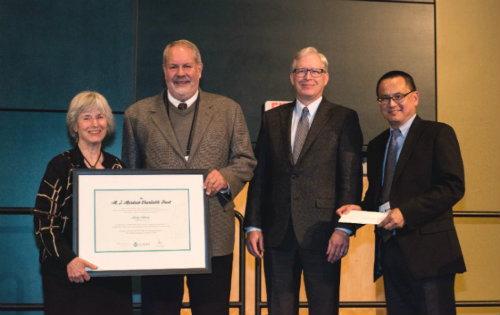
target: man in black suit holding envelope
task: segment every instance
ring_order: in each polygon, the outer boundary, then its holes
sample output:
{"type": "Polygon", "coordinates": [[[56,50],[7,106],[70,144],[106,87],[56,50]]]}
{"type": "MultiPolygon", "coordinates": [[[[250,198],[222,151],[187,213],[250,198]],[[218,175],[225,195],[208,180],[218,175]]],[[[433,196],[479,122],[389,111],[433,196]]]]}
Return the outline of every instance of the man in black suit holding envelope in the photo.
{"type": "MultiPolygon", "coordinates": [[[[454,282],[456,273],[465,272],[465,265],[453,220],[452,206],[461,199],[464,193],[464,170],[458,142],[455,133],[451,127],[443,123],[423,120],[415,114],[420,98],[413,79],[408,73],[400,71],[391,71],[382,76],[377,83],[377,95],[382,115],[389,122],[390,128],[372,140],[368,146],[368,173],[369,187],[362,205],[364,210],[389,212],[387,216],[376,228],[376,246],[374,276],[375,280],[383,273],[388,314],[455,314],[454,282]]],[[[347,214],[351,210],[361,210],[359,206],[347,205],[336,210],[339,215],[347,214]]]]}

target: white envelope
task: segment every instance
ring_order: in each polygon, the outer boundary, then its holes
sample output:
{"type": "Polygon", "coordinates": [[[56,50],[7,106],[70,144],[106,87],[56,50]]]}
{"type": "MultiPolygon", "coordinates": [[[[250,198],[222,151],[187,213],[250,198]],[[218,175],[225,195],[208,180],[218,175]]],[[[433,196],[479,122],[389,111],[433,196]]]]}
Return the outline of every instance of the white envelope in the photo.
{"type": "Polygon", "coordinates": [[[377,212],[371,211],[355,210],[351,210],[348,214],[340,216],[339,223],[346,223],[367,224],[379,224],[388,214],[388,212],[377,212]]]}

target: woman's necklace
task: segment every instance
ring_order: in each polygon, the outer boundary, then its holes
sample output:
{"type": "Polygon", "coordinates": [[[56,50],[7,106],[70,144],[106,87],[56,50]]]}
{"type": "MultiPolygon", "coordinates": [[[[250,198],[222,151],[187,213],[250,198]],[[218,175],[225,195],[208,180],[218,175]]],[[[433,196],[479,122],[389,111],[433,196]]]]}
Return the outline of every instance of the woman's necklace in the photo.
{"type": "Polygon", "coordinates": [[[89,162],[83,154],[82,155],[85,161],[87,162],[91,169],[96,169],[96,166],[98,163],[102,154],[102,152],[101,150],[97,160],[96,161],[93,165],[89,162]]]}

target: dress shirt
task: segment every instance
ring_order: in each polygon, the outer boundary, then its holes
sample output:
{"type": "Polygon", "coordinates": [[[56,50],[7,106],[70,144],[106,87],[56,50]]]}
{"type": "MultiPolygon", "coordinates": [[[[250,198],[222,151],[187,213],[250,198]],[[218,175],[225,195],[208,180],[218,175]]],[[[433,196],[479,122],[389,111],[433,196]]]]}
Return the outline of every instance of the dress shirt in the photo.
{"type": "MultiPolygon", "coordinates": [[[[406,138],[406,137],[413,122],[416,117],[416,113],[406,122],[398,128],[401,132],[400,136],[396,139],[398,147],[397,146],[396,164],[396,168],[397,166],[397,162],[406,138]]],[[[388,151],[391,136],[389,136],[388,140],[386,145],[384,158],[382,172],[382,184],[383,186],[385,172],[385,168],[388,151]]],[[[387,208],[382,205],[380,206],[379,207],[379,212],[383,212],[387,211],[387,208]]],[[[395,128],[390,127],[390,132],[395,129],[395,128]]],[[[395,235],[396,231],[393,231],[393,235],[395,235]]]]}
{"type": "Polygon", "coordinates": [[[196,91],[196,92],[192,97],[185,101],[182,101],[178,100],[172,96],[168,90],[167,91],[167,95],[169,102],[173,105],[178,108],[179,104],[181,103],[185,103],[187,106],[188,109],[192,104],[194,104],[198,97],[199,93],[199,91],[196,91]]]}
{"type": "MultiPolygon", "coordinates": [[[[413,116],[405,123],[398,128],[401,131],[401,135],[398,137],[397,142],[398,147],[397,150],[396,161],[396,165],[407,135],[411,126],[413,122],[416,117],[416,114],[413,116]]],[[[383,164],[382,175],[382,184],[384,180],[385,168],[385,167],[387,156],[390,139],[391,137],[389,136],[386,146],[383,164]]],[[[395,128],[390,127],[390,131],[392,132],[395,128]]]]}
{"type": "MultiPolygon", "coordinates": [[[[296,104],[293,111],[291,129],[291,152],[293,152],[296,132],[299,120],[302,114],[302,110],[306,106],[297,99],[296,104]]],[[[318,108],[322,100],[322,96],[316,100],[308,105],[307,107],[309,111],[308,115],[309,121],[309,128],[311,126],[318,108]]]]}

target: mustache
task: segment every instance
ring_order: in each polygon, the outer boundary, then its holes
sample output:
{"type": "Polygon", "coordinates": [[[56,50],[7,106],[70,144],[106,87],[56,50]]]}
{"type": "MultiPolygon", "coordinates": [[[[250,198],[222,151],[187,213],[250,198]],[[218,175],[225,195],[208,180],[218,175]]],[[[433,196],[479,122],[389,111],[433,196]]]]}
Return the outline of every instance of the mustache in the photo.
{"type": "Polygon", "coordinates": [[[191,78],[185,75],[181,76],[175,76],[173,79],[173,81],[187,81],[191,82],[191,78]]]}

